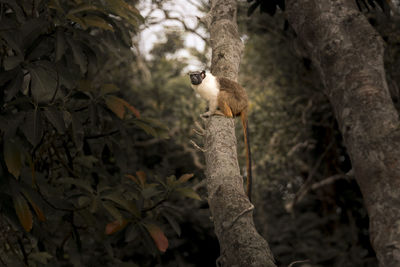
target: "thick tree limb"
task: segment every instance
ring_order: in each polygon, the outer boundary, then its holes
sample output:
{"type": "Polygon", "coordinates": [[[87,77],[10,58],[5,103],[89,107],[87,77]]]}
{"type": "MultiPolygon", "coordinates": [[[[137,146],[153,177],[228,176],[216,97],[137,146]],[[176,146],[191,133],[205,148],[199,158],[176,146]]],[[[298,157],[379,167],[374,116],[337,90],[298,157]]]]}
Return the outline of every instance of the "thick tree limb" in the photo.
{"type": "MultiPolygon", "coordinates": [[[[267,243],[258,233],[255,228],[252,216],[253,206],[248,199],[243,190],[243,181],[238,164],[234,120],[219,116],[213,116],[206,122],[205,141],[206,175],[207,179],[208,199],[215,227],[215,231],[220,243],[221,255],[217,262],[217,266],[244,266],[248,267],[255,266],[269,267],[275,265],[267,243]]],[[[212,0],[211,5],[211,10],[202,21],[208,25],[212,50],[212,73],[219,76],[223,76],[237,81],[240,59],[243,45],[239,37],[236,21],[236,0],[212,0]]]]}
{"type": "Polygon", "coordinates": [[[384,49],[382,40],[366,19],[358,10],[354,1],[342,0],[287,0],[287,18],[310,55],[320,74],[328,96],[332,105],[353,166],[355,177],[361,189],[370,219],[370,233],[372,244],[376,252],[380,265],[385,267],[400,266],[400,132],[398,114],[395,109],[388,90],[383,62],[384,49]]]}

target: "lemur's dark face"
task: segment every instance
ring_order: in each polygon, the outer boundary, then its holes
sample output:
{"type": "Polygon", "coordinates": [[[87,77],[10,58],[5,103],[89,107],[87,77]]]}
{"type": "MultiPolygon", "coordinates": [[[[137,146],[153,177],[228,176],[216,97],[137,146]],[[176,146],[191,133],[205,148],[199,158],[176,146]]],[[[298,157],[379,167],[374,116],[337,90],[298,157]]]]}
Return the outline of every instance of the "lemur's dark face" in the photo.
{"type": "Polygon", "coordinates": [[[189,74],[191,82],[194,85],[198,85],[202,83],[202,81],[206,76],[204,69],[202,72],[198,71],[190,72],[189,74]]]}

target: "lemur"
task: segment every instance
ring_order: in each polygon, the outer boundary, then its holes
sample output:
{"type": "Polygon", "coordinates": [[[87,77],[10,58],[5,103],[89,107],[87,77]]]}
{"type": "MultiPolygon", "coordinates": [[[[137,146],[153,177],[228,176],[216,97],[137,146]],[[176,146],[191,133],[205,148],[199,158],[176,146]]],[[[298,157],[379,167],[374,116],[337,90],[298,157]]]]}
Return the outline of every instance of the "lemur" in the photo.
{"type": "Polygon", "coordinates": [[[230,118],[240,116],[242,121],[246,151],[246,157],[247,177],[246,184],[247,188],[246,192],[249,199],[251,201],[252,180],[251,161],[251,155],[248,131],[248,122],[247,118],[248,102],[248,97],[245,89],[240,85],[238,83],[223,77],[217,77],[204,71],[189,72],[192,88],[203,98],[209,102],[209,110],[201,116],[222,115],[230,118]]]}

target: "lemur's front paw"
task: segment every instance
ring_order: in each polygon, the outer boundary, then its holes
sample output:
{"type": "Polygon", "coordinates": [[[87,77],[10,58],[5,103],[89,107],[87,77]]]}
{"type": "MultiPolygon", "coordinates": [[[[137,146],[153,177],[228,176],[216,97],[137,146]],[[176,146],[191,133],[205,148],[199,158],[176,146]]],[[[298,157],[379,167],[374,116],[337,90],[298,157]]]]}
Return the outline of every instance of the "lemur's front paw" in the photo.
{"type": "Polygon", "coordinates": [[[223,111],[218,110],[216,110],[213,115],[224,116],[226,115],[222,112],[223,111]]]}
{"type": "Polygon", "coordinates": [[[209,111],[206,112],[200,115],[200,117],[205,118],[207,118],[211,116],[213,114],[209,111]]]}

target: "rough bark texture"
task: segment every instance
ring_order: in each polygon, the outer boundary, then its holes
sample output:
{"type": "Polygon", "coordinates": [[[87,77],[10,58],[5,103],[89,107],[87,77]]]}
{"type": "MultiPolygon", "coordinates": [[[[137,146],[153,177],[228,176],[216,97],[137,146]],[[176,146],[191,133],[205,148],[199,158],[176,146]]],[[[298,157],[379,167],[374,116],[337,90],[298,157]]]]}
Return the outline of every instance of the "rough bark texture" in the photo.
{"type": "MultiPolygon", "coordinates": [[[[260,266],[267,267],[275,265],[267,243],[258,233],[255,228],[252,215],[254,207],[249,201],[243,190],[243,181],[238,164],[234,120],[219,116],[212,116],[206,123],[205,145],[206,171],[208,194],[208,200],[213,218],[216,234],[219,240],[221,255],[217,262],[217,266],[247,266],[260,266]]],[[[240,60],[243,45],[239,37],[236,21],[236,0],[213,0],[211,4],[211,10],[203,19],[209,29],[212,52],[212,74],[219,76],[226,77],[232,80],[237,80],[240,60]]]]}
{"type": "Polygon", "coordinates": [[[367,20],[356,8],[355,1],[341,0],[287,0],[287,16],[290,23],[308,52],[319,72],[332,105],[349,154],[357,181],[361,189],[370,219],[370,231],[371,241],[381,266],[400,266],[400,136],[398,115],[393,105],[386,82],[383,61],[384,48],[382,40],[375,30],[371,27],[367,20]]]}

